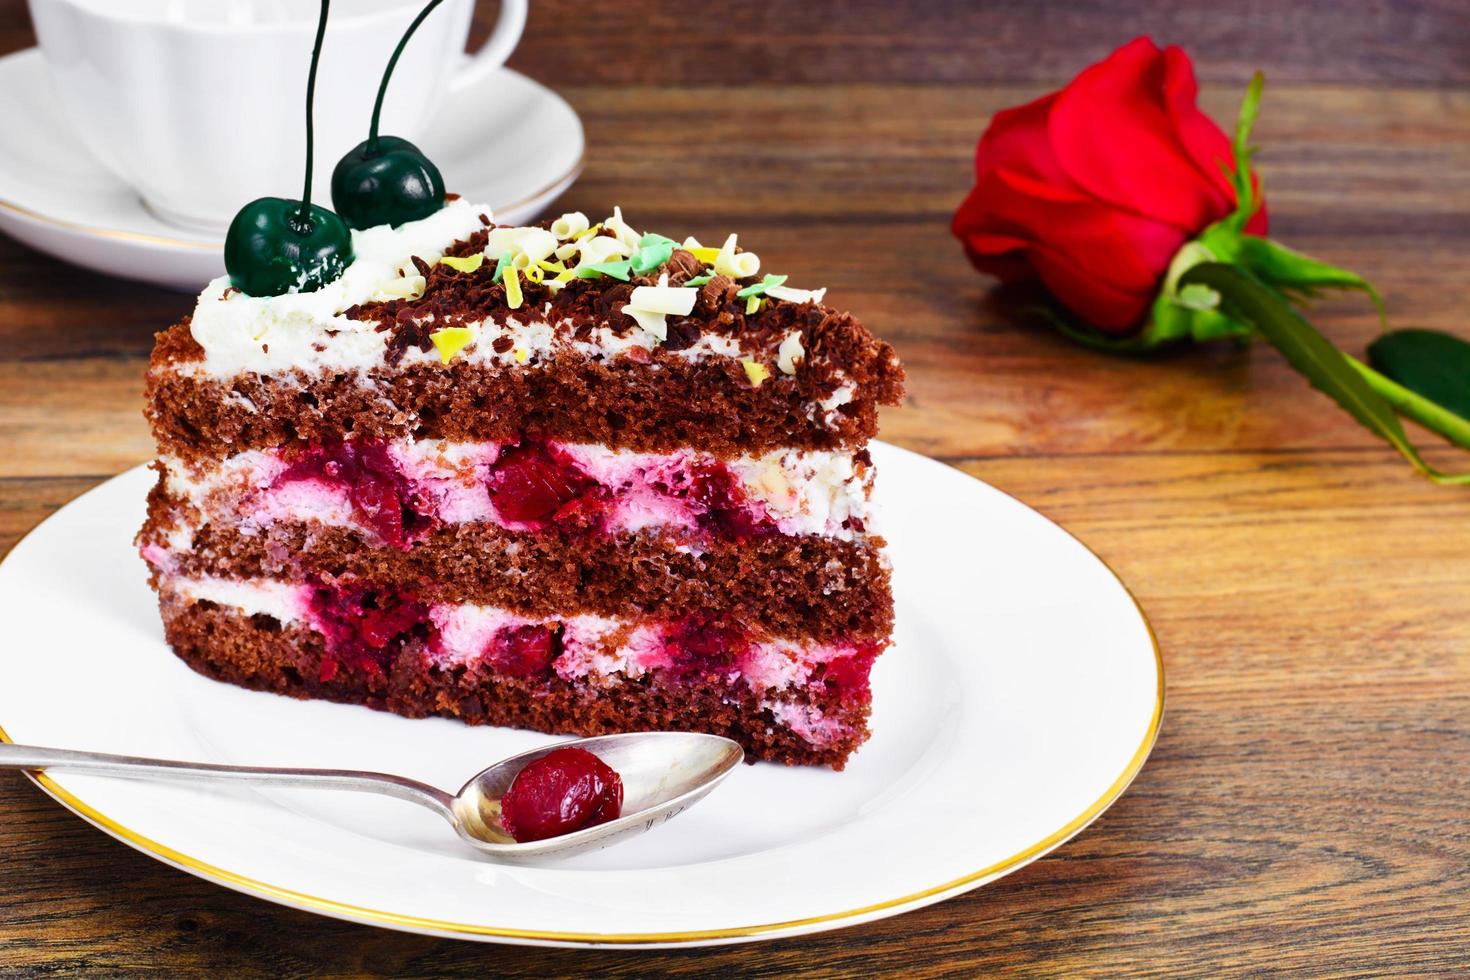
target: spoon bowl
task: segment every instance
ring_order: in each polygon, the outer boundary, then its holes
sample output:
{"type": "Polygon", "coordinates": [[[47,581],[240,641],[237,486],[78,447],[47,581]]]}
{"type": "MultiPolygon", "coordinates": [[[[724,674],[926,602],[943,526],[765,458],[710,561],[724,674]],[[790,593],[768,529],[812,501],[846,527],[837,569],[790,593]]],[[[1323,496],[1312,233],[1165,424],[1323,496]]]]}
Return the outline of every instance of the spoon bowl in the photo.
{"type": "Polygon", "coordinates": [[[452,800],[453,823],[462,838],[481,851],[509,861],[538,860],[551,857],[562,858],[598,849],[647,831],[674,818],[707,795],[742,762],[745,754],[738,744],[721,736],[679,732],[653,732],[606,735],[569,741],[524,752],[496,763],[469,780],[452,800]],[[577,831],[532,842],[516,843],[503,827],[500,814],[501,800],[515,778],[527,765],[553,752],[568,747],[581,748],[597,756],[621,776],[624,793],[622,814],[614,820],[577,831]]]}
{"type": "Polygon", "coordinates": [[[744,752],[736,742],[718,735],[678,732],[641,732],[599,736],[564,741],[515,755],[490,766],[468,781],[456,795],[406,777],[365,771],[240,766],[199,763],[0,743],[0,769],[60,769],[103,775],[150,779],[221,779],[287,787],[371,792],[418,804],[446,819],[463,839],[481,853],[511,863],[563,858],[610,845],[648,831],[680,814],[709,793],[743,761],[744,752]],[[559,836],[523,843],[515,842],[501,823],[501,801],[516,776],[530,763],[556,750],[576,747],[593,753],[620,775],[624,790],[622,813],[617,819],[559,836]]]}

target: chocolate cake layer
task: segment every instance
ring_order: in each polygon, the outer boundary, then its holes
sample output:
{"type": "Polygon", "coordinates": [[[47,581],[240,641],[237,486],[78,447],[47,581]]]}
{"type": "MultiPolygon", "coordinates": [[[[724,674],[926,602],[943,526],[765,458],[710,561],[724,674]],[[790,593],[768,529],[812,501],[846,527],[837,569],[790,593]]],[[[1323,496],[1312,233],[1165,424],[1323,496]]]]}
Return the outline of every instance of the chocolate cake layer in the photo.
{"type": "Polygon", "coordinates": [[[160,451],[186,459],[217,458],[246,449],[344,438],[424,438],[456,441],[511,440],[527,436],[663,453],[686,447],[729,456],[783,448],[830,449],[859,447],[877,432],[877,404],[897,402],[902,393],[902,372],[887,345],[868,337],[869,357],[853,367],[853,398],[827,413],[813,408],[836,390],[836,383],[805,374],[790,377],[776,373],[758,387],[752,386],[740,362],[726,357],[692,362],[658,349],[646,361],[624,356],[605,361],[565,352],[545,363],[503,370],[458,360],[448,365],[431,362],[324,376],[242,374],[227,382],[174,369],[199,355],[185,321],[159,336],[148,378],[147,411],[160,451]]]}
{"type": "Polygon", "coordinates": [[[816,746],[777,722],[757,693],[713,683],[669,684],[652,675],[603,686],[583,686],[555,678],[508,678],[477,667],[439,668],[410,645],[402,649],[384,672],[334,663],[329,671],[322,670],[325,653],[320,634],[297,627],[284,627],[266,615],[250,617],[203,601],[187,605],[164,603],[165,634],[175,653],[195,670],[212,678],[257,690],[364,705],[410,717],[446,716],[472,724],[504,725],[566,735],[593,735],[624,731],[677,730],[709,732],[734,739],[744,747],[750,759],[843,767],[848,756],[866,737],[867,701],[852,699],[822,703],[810,689],[797,693],[792,703],[817,705],[827,717],[841,720],[848,729],[832,741],[816,746]]]}
{"type": "Polygon", "coordinates": [[[893,626],[889,576],[874,547],[821,539],[769,537],[738,544],[715,542],[702,554],[683,553],[655,534],[588,536],[574,539],[561,533],[519,534],[481,524],[442,530],[407,551],[368,545],[354,530],[281,524],[253,536],[210,526],[201,529],[190,552],[179,556],[177,572],[190,576],[206,575],[230,578],[333,579],[345,576],[411,592],[428,602],[468,602],[500,606],[533,615],[590,613],[611,616],[678,616],[692,608],[748,624],[766,635],[820,639],[887,636],[893,626]]]}

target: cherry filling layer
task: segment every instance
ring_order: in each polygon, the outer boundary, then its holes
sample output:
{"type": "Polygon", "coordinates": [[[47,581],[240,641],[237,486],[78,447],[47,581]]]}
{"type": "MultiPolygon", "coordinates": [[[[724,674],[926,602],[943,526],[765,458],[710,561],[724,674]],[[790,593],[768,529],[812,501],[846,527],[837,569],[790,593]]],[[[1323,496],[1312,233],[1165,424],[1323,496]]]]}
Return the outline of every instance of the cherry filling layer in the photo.
{"type": "Polygon", "coordinates": [[[575,681],[588,675],[621,672],[635,677],[649,672],[666,683],[689,684],[712,683],[729,685],[742,682],[757,692],[794,686],[817,690],[840,702],[864,703],[870,699],[869,673],[884,644],[874,641],[802,646],[787,640],[757,640],[743,627],[694,615],[681,620],[622,625],[592,617],[574,617],[565,621],[530,622],[507,611],[495,611],[481,626],[467,626],[442,610],[433,615],[438,626],[432,641],[432,655],[448,662],[480,662],[497,674],[518,678],[575,681]]]}
{"type": "Polygon", "coordinates": [[[700,529],[723,536],[744,539],[774,530],[769,520],[752,513],[746,502],[746,496],[737,477],[725,466],[707,461],[696,461],[687,467],[675,469],[653,481],[654,487],[671,498],[683,501],[689,506],[700,529]]]}
{"type": "Polygon", "coordinates": [[[345,490],[352,504],[355,517],[392,547],[407,548],[415,538],[429,532],[438,522],[431,502],[404,476],[384,443],[371,440],[352,440],[310,445],[290,462],[274,481],[274,487],[301,481],[315,481],[345,490]]]}
{"type": "Polygon", "coordinates": [[[389,546],[407,550],[443,523],[484,520],[521,532],[551,528],[591,532],[638,529],[651,525],[680,527],[737,540],[781,531],[761,500],[749,495],[740,477],[721,461],[679,454],[595,476],[557,444],[527,440],[504,446],[489,445],[456,464],[434,463],[396,446],[368,439],[308,445],[289,454],[266,491],[307,483],[319,485],[330,492],[319,499],[264,498],[256,502],[257,510],[277,518],[331,513],[331,500],[347,499],[353,518],[389,546]]]}
{"type": "Polygon", "coordinates": [[[333,680],[343,665],[362,670],[373,676],[385,676],[391,668],[392,662],[411,639],[429,640],[432,630],[429,606],[409,593],[355,586],[316,584],[311,587],[307,605],[314,627],[325,637],[326,653],[321,662],[320,681],[333,680]]]}
{"type": "Polygon", "coordinates": [[[540,528],[555,523],[595,525],[606,506],[607,491],[563,455],[541,443],[523,442],[503,449],[487,474],[487,489],[496,510],[507,521],[540,528]]]}

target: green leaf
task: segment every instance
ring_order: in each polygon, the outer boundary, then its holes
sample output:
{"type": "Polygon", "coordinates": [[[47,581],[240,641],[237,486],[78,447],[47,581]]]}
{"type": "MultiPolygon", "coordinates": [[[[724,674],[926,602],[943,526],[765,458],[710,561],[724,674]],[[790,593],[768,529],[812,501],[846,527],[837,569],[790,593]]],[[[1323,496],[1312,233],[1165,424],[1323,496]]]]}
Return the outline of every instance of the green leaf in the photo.
{"type": "Polygon", "coordinates": [[[1388,378],[1466,419],[1470,419],[1470,342],[1446,333],[1423,329],[1402,329],[1382,335],[1367,347],[1368,363],[1388,378]]]}
{"type": "Polygon", "coordinates": [[[1257,118],[1264,85],[1264,75],[1258,70],[1251,80],[1239,111],[1232,147],[1233,155],[1233,169],[1226,168],[1226,174],[1236,192],[1237,204],[1236,210],[1221,222],[1238,235],[1257,209],[1255,187],[1252,178],[1252,158],[1255,150],[1249,146],[1249,137],[1257,118]]]}
{"type": "Polygon", "coordinates": [[[1437,482],[1470,484],[1470,474],[1446,475],[1429,466],[1410,442],[1392,406],[1348,362],[1344,355],[1294,310],[1285,297],[1243,268],[1214,262],[1195,265],[1182,275],[1180,284],[1201,283],[1220,293],[1223,309],[1250,323],[1315,387],[1334,400],[1366,428],[1391,444],[1417,469],[1437,482]]]}
{"type": "Polygon", "coordinates": [[[1321,288],[1353,289],[1363,292],[1372,300],[1379,314],[1381,324],[1386,327],[1386,310],[1379,294],[1366,280],[1352,272],[1320,261],[1267,239],[1252,235],[1242,235],[1235,244],[1234,262],[1245,266],[1253,275],[1280,291],[1302,297],[1314,297],[1321,288]]]}

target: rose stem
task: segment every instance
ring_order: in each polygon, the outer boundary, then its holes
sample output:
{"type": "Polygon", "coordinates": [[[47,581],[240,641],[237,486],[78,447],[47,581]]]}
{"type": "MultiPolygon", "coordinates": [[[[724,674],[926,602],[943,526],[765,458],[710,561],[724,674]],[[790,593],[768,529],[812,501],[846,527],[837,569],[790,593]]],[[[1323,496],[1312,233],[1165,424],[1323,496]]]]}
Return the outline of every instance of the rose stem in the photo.
{"type": "Polygon", "coordinates": [[[304,184],[300,209],[298,213],[298,222],[308,234],[311,230],[310,209],[310,200],[313,166],[313,146],[314,142],[313,121],[314,90],[319,60],[329,13],[330,0],[321,0],[319,18],[311,57],[306,90],[306,155],[304,184]]]}
{"type": "Polygon", "coordinates": [[[377,149],[380,113],[390,79],[400,55],[413,34],[430,13],[440,4],[443,0],[430,0],[408,27],[392,54],[383,74],[371,118],[369,139],[365,155],[372,156],[377,149]]]}
{"type": "Polygon", "coordinates": [[[1459,446],[1470,449],[1470,421],[1400,385],[1350,355],[1343,353],[1345,360],[1371,387],[1401,414],[1459,446]]]}

